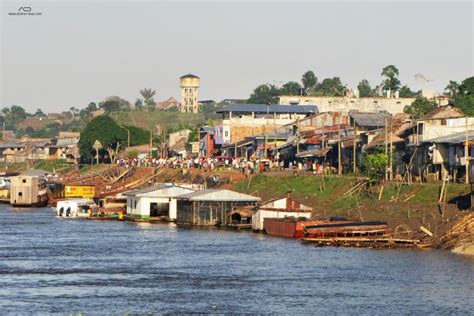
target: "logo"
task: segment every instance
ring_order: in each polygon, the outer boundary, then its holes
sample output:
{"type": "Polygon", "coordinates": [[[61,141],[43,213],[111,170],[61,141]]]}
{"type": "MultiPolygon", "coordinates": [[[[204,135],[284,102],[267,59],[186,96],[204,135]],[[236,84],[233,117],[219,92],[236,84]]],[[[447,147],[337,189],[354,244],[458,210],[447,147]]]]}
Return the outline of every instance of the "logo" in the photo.
{"type": "Polygon", "coordinates": [[[38,16],[42,15],[42,12],[32,10],[32,7],[26,6],[22,6],[16,11],[18,12],[9,12],[8,15],[13,16],[38,16]]]}

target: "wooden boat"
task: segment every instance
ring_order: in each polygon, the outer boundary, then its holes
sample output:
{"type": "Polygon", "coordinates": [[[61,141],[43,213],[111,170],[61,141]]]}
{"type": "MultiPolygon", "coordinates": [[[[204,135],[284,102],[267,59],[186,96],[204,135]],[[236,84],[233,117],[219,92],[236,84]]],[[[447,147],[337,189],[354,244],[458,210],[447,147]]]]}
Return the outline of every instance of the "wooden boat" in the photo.
{"type": "Polygon", "coordinates": [[[304,236],[307,238],[334,237],[365,237],[374,236],[378,237],[390,235],[391,231],[386,222],[380,221],[374,221],[360,222],[352,221],[354,222],[336,223],[327,223],[304,226],[304,236]]]}

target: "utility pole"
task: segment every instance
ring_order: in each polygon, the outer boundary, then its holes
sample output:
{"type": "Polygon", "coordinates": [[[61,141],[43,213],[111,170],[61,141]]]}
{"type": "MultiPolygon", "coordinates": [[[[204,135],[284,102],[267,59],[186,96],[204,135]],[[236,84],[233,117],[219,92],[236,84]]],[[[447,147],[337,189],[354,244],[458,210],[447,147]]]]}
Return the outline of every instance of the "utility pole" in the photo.
{"type": "Polygon", "coordinates": [[[391,116],[390,121],[390,147],[389,164],[390,180],[393,180],[393,120],[391,116]]]}
{"type": "Polygon", "coordinates": [[[341,162],[342,157],[341,148],[342,150],[341,142],[340,127],[339,125],[338,136],[339,136],[338,143],[338,176],[342,176],[342,160],[341,162]]]}
{"type": "Polygon", "coordinates": [[[353,168],[354,176],[358,175],[357,174],[357,165],[356,161],[357,157],[356,155],[357,147],[356,139],[357,133],[356,123],[354,119],[353,128],[353,168]]]}
{"type": "Polygon", "coordinates": [[[150,130],[150,134],[149,145],[149,149],[150,153],[149,154],[151,159],[152,155],[152,140],[153,134],[151,128],[150,130]]]}
{"type": "MultiPolygon", "coordinates": [[[[386,116],[385,118],[385,154],[387,158],[388,156],[388,121],[386,116]]],[[[385,181],[389,180],[388,179],[388,167],[386,164],[385,169],[385,181]]]]}
{"type": "Polygon", "coordinates": [[[469,156],[468,131],[468,118],[466,115],[465,122],[465,158],[466,176],[466,183],[469,183],[469,156]]]}

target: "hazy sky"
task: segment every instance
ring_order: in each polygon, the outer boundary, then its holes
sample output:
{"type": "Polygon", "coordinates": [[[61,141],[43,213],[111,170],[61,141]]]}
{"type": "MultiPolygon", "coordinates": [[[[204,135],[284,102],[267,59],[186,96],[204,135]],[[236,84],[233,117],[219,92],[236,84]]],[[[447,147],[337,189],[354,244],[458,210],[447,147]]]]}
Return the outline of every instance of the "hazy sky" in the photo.
{"type": "Polygon", "coordinates": [[[353,87],[364,77],[374,86],[381,81],[380,72],[385,65],[394,64],[400,69],[400,80],[417,90],[423,87],[413,77],[419,72],[432,81],[424,87],[441,92],[450,79],[460,81],[473,74],[473,2],[355,2],[228,2],[224,3],[200,2],[160,2],[104,1],[54,2],[26,1],[6,2],[0,1],[3,5],[1,15],[1,106],[20,105],[31,111],[40,108],[47,112],[66,110],[72,106],[83,108],[91,101],[98,102],[111,95],[117,95],[134,102],[141,88],[149,87],[157,90],[157,101],[173,96],[179,98],[178,77],[190,72],[201,77],[201,99],[247,98],[254,87],[262,83],[278,83],[292,80],[299,81],[305,71],[311,69],[320,78],[340,76],[343,83],[353,87]],[[29,5],[34,12],[42,12],[41,16],[10,16],[8,12],[17,12],[19,7],[29,5]]]}

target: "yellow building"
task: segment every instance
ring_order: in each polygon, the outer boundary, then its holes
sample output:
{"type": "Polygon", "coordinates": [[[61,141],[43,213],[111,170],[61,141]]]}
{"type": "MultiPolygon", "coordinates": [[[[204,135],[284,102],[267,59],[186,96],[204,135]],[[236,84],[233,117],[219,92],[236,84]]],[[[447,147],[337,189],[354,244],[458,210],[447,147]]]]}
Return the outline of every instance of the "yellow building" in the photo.
{"type": "Polygon", "coordinates": [[[181,77],[180,78],[181,99],[180,108],[180,112],[188,112],[197,113],[199,108],[198,101],[199,90],[200,84],[200,78],[192,74],[188,74],[181,77]]]}

